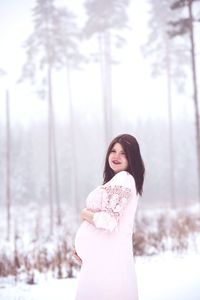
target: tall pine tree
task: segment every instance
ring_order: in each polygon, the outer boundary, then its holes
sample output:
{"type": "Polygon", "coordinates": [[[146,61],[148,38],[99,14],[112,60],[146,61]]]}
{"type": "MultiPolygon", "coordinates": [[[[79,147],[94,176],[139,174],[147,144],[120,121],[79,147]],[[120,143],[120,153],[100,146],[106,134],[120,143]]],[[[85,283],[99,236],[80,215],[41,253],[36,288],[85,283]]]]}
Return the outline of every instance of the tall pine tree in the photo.
{"type": "Polygon", "coordinates": [[[128,20],[127,9],[129,4],[129,0],[85,0],[85,7],[87,15],[87,21],[84,30],[86,37],[89,38],[96,36],[98,43],[98,54],[97,59],[100,64],[101,72],[102,87],[103,101],[103,107],[105,130],[105,141],[107,145],[112,136],[112,129],[113,125],[112,118],[112,61],[113,63],[112,54],[112,48],[118,45],[122,45],[125,41],[122,35],[120,35],[120,31],[127,27],[128,20]]]}
{"type": "MultiPolygon", "coordinates": [[[[52,76],[53,68],[58,65],[56,53],[55,27],[56,25],[56,8],[54,4],[54,0],[37,0],[33,12],[34,29],[32,33],[25,43],[25,47],[27,56],[27,61],[23,68],[22,79],[30,78],[34,84],[36,80],[39,77],[42,84],[42,96],[47,98],[48,106],[48,199],[50,206],[50,233],[53,233],[54,215],[54,202],[53,200],[54,196],[53,192],[54,188],[54,175],[53,170],[58,170],[57,167],[53,168],[53,166],[56,162],[54,153],[56,145],[55,144],[55,126],[52,91],[52,76]]],[[[59,211],[59,198],[57,198],[57,205],[59,211]]],[[[58,211],[58,222],[60,222],[60,214],[58,211]]]]}
{"type": "Polygon", "coordinates": [[[187,34],[189,35],[190,46],[191,68],[192,79],[193,87],[193,95],[194,113],[195,117],[196,139],[196,147],[197,159],[198,181],[198,190],[199,202],[200,200],[200,113],[199,109],[198,90],[197,80],[196,63],[195,38],[194,40],[194,22],[199,20],[194,17],[193,10],[193,6],[195,2],[199,2],[199,0],[176,0],[172,2],[171,9],[178,11],[185,8],[187,11],[187,16],[177,18],[177,20],[170,21],[171,28],[168,32],[169,36],[173,38],[187,34]]]}

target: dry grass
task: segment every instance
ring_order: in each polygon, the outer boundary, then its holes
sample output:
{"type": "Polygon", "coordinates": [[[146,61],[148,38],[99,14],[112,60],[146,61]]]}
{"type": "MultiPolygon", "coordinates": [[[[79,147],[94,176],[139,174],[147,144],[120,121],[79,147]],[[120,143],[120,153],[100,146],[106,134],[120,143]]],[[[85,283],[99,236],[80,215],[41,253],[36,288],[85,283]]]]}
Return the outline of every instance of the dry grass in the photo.
{"type": "Polygon", "coordinates": [[[162,251],[176,251],[180,252],[185,251],[190,247],[188,246],[195,247],[196,245],[196,236],[199,231],[200,233],[200,216],[196,213],[187,212],[183,211],[179,211],[178,213],[168,212],[158,214],[155,216],[150,216],[146,215],[137,220],[135,232],[133,236],[133,241],[134,251],[135,255],[153,255],[158,253],[162,251]]]}
{"type": "MultiPolygon", "coordinates": [[[[0,249],[0,277],[14,276],[16,280],[21,280],[21,278],[29,284],[34,284],[36,281],[36,273],[49,274],[50,272],[52,276],[56,278],[69,278],[75,276],[79,267],[72,255],[72,248],[74,233],[67,233],[63,230],[63,233],[58,236],[50,237],[45,239],[33,240],[32,245],[28,248],[25,249],[21,246],[23,242],[23,238],[16,235],[13,244],[7,252],[6,247],[0,249]]],[[[146,214],[137,219],[136,223],[135,232],[133,236],[133,245],[135,256],[150,255],[154,255],[164,251],[187,251],[190,247],[195,247],[197,234],[200,232],[200,218],[198,214],[180,211],[181,212],[158,213],[154,215],[150,214],[151,215],[146,214]]]]}

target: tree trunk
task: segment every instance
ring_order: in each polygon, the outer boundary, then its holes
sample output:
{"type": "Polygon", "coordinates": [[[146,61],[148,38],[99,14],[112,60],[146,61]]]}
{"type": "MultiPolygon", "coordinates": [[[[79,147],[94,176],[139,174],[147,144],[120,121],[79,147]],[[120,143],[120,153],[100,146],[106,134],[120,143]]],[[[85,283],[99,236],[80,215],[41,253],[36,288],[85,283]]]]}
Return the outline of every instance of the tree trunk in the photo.
{"type": "Polygon", "coordinates": [[[107,134],[106,139],[107,139],[107,143],[110,143],[112,136],[113,127],[112,116],[112,76],[111,49],[111,39],[110,32],[106,32],[105,35],[105,41],[104,39],[105,47],[105,75],[104,73],[105,79],[105,87],[106,99],[105,97],[106,103],[105,102],[106,110],[106,123],[107,127],[106,130],[107,134]]]}
{"type": "Polygon", "coordinates": [[[52,160],[53,156],[52,145],[52,90],[51,67],[49,64],[48,68],[47,73],[48,71],[47,77],[48,75],[48,192],[50,193],[48,193],[50,209],[50,234],[53,234],[54,226],[53,217],[54,219],[54,215],[53,196],[53,179],[52,160]]]}
{"type": "Polygon", "coordinates": [[[68,63],[66,63],[67,77],[68,95],[69,109],[69,113],[70,123],[69,121],[70,126],[70,130],[71,150],[71,158],[72,156],[71,163],[71,197],[73,205],[75,202],[76,211],[79,215],[80,209],[79,205],[78,192],[77,194],[78,189],[77,185],[78,185],[77,175],[77,171],[76,152],[75,133],[74,115],[73,110],[72,98],[71,91],[71,83],[70,72],[70,68],[68,63]]]}
{"type": "Polygon", "coordinates": [[[62,222],[61,217],[60,199],[59,184],[59,175],[57,157],[57,150],[56,131],[56,127],[55,122],[54,111],[53,102],[52,104],[52,143],[53,161],[53,167],[54,165],[53,172],[54,177],[53,175],[54,180],[53,181],[55,190],[56,210],[56,219],[57,225],[61,225],[62,222]]]}
{"type": "Polygon", "coordinates": [[[192,73],[193,81],[193,97],[195,114],[195,118],[196,136],[196,141],[197,161],[197,165],[198,171],[197,169],[198,175],[198,192],[199,202],[200,200],[200,118],[198,102],[197,80],[196,70],[195,53],[194,35],[193,28],[193,23],[192,4],[192,0],[188,0],[188,7],[190,23],[190,32],[191,54],[192,73]]]}
{"type": "Polygon", "coordinates": [[[10,101],[9,92],[10,91],[6,90],[6,202],[7,220],[7,240],[10,240],[11,224],[11,204],[10,185],[10,101]]]}
{"type": "Polygon", "coordinates": [[[175,199],[175,189],[174,185],[175,181],[174,170],[175,170],[174,165],[174,160],[173,141],[173,125],[172,106],[171,87],[171,69],[170,52],[169,43],[170,42],[166,41],[166,50],[167,48],[166,54],[166,58],[167,66],[166,70],[167,74],[167,90],[168,110],[168,114],[169,134],[169,155],[170,163],[169,168],[170,168],[169,172],[170,180],[170,187],[171,203],[172,207],[176,206],[175,199]]]}
{"type": "Polygon", "coordinates": [[[103,104],[104,126],[105,136],[105,140],[106,148],[109,143],[111,139],[112,135],[112,87],[111,60],[111,51],[110,38],[110,34],[108,33],[100,33],[98,37],[99,44],[100,62],[101,72],[102,90],[103,104]]]}

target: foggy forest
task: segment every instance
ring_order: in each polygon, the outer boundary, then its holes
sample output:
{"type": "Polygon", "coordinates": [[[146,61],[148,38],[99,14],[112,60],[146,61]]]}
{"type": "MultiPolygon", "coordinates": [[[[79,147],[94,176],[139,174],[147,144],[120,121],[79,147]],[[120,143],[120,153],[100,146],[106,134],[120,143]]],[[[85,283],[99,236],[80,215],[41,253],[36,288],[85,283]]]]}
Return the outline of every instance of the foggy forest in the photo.
{"type": "MultiPolygon", "coordinates": [[[[0,4],[0,34],[1,38],[0,61],[0,278],[0,299],[47,299],[45,298],[12,298],[9,294],[3,295],[9,281],[11,286],[20,282],[33,285],[38,283],[39,274],[49,274],[56,279],[76,278],[80,268],[73,259],[71,254],[75,232],[80,222],[80,212],[90,191],[103,182],[103,171],[106,150],[111,140],[118,134],[129,133],[135,136],[139,143],[146,170],[143,195],[139,200],[133,237],[134,252],[137,258],[159,255],[168,251],[178,253],[186,253],[195,249],[199,262],[200,241],[199,237],[200,225],[200,114],[199,110],[200,64],[200,4],[198,0],[80,0],[48,0],[14,1],[10,0],[0,4]]],[[[190,298],[176,298],[176,300],[184,300],[190,298]]],[[[68,297],[59,299],[73,299],[68,297]]]]}

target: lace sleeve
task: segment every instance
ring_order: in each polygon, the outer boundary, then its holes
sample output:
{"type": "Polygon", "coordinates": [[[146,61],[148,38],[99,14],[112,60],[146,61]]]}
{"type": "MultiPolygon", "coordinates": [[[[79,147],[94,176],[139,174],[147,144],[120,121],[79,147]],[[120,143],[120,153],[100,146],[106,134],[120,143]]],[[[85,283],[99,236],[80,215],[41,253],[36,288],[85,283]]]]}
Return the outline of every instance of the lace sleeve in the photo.
{"type": "MultiPolygon", "coordinates": [[[[123,176],[117,174],[108,184],[102,187],[101,211],[95,213],[93,218],[94,224],[97,228],[106,229],[104,230],[112,231],[116,228],[119,222],[120,216],[122,215],[123,211],[127,204],[129,199],[132,192],[132,186],[130,183],[130,181],[126,174],[123,174],[123,176]],[[120,180],[126,175],[125,179],[128,179],[124,182],[120,180]]],[[[131,175],[127,175],[131,177],[131,175]]],[[[131,182],[133,184],[132,179],[131,182]]]]}

